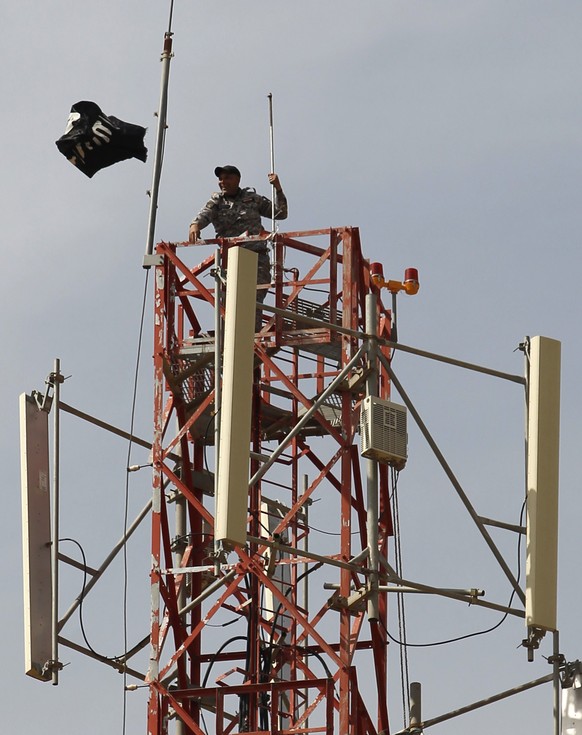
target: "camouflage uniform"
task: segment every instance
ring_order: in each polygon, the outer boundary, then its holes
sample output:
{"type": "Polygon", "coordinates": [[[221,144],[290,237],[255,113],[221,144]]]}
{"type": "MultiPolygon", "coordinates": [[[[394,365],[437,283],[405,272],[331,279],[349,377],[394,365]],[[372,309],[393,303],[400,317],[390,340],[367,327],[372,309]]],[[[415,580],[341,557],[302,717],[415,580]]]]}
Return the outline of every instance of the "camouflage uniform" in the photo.
{"type": "MultiPolygon", "coordinates": [[[[202,229],[212,222],[215,229],[217,237],[241,237],[246,231],[250,235],[259,234],[264,231],[261,222],[261,217],[272,218],[272,204],[269,199],[256,193],[253,188],[239,189],[235,196],[227,196],[221,192],[215,192],[193,221],[202,229]]],[[[287,218],[287,200],[283,192],[275,192],[275,219],[280,220],[287,218]]],[[[266,244],[261,241],[260,245],[266,250],[266,244]]],[[[255,251],[260,252],[257,248],[252,247],[255,251]]]]}
{"type": "MultiPolygon", "coordinates": [[[[238,237],[248,233],[248,235],[257,235],[264,232],[260,217],[272,218],[272,204],[269,199],[259,194],[252,188],[239,189],[235,196],[227,196],[222,192],[215,192],[193,220],[201,230],[209,224],[213,224],[217,237],[238,237]]],[[[258,253],[258,265],[257,280],[258,284],[271,283],[270,263],[267,244],[263,239],[259,241],[245,243],[244,247],[258,253]]],[[[286,219],[288,213],[287,200],[284,193],[275,191],[275,220],[286,219]]],[[[256,301],[263,302],[267,293],[267,289],[258,289],[256,301]]],[[[258,311],[257,322],[257,332],[260,327],[261,319],[258,311]]]]}

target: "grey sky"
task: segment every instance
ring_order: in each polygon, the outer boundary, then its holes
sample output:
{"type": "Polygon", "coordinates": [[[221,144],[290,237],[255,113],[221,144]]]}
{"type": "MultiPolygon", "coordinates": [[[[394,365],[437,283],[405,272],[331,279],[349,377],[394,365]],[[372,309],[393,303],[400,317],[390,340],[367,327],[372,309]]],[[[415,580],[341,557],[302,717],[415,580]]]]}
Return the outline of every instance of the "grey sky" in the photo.
{"type": "MultiPolygon", "coordinates": [[[[386,275],[399,279],[408,265],[420,269],[421,293],[398,301],[402,342],[517,374],[523,371],[522,355],[514,350],[525,335],[543,334],[563,341],[560,596],[561,649],[569,660],[581,657],[578,610],[581,606],[578,561],[580,420],[579,364],[582,357],[579,322],[581,127],[580,87],[582,6],[577,2],[339,0],[199,3],[176,0],[168,130],[156,239],[184,240],[190,219],[216,185],[212,173],[216,164],[234,163],[243,171],[243,182],[266,194],[269,163],[267,93],[274,94],[277,168],[290,201],[289,231],[344,225],[360,226],[365,256],[383,261],[386,275]]],[[[1,294],[3,449],[6,487],[2,529],[4,603],[0,615],[4,636],[4,721],[16,732],[121,732],[121,676],[71,652],[58,689],[29,680],[22,672],[18,394],[41,387],[57,356],[63,363],[65,401],[120,426],[128,427],[144,276],[142,267],[160,78],[160,52],[170,4],[161,0],[85,3],[57,0],[40,9],[35,1],[0,4],[4,43],[1,200],[6,277],[1,294]],[[70,106],[81,98],[96,101],[105,112],[148,127],[149,162],[127,161],[87,179],[59,154],[53,142],[63,133],[70,106]]],[[[398,354],[398,374],[480,512],[517,524],[523,495],[523,402],[519,387],[398,354]]],[[[492,600],[508,601],[509,590],[482,547],[417,430],[411,428],[409,465],[400,480],[404,565],[409,577],[444,585],[484,587],[492,600]]],[[[551,671],[541,657],[527,665],[522,622],[508,619],[497,632],[448,647],[410,650],[411,679],[423,682],[427,718],[551,671]]],[[[126,447],[68,421],[65,431],[63,534],[80,539],[94,565],[122,531],[126,447]]],[[[551,731],[552,690],[543,688],[434,729],[447,735],[551,731]]],[[[431,642],[492,626],[498,615],[417,598],[409,603],[408,635],[411,642],[431,642]]],[[[87,608],[87,626],[96,648],[114,654],[122,649],[120,571],[103,601],[87,608]]],[[[148,300],[137,413],[138,434],[148,436],[151,412],[151,304],[148,300]]],[[[148,618],[148,558],[131,557],[131,611],[140,627],[148,618]]],[[[391,645],[390,707],[394,732],[402,726],[396,645],[391,645]]],[[[140,691],[129,697],[129,733],[145,732],[145,696],[140,691]]],[[[139,508],[149,495],[146,474],[132,481],[132,507],[139,508]]],[[[500,542],[515,568],[515,541],[501,537],[500,542]]],[[[69,594],[77,594],[79,577],[64,578],[69,594]]]]}

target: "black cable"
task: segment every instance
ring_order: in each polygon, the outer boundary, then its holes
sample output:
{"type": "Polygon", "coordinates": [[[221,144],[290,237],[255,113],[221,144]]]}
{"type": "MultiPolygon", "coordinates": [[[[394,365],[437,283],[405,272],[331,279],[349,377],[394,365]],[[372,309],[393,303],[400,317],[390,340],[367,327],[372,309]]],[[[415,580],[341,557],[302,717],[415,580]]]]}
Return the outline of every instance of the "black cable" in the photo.
{"type": "Polygon", "coordinates": [[[87,582],[87,569],[86,556],[82,545],[75,539],[67,537],[59,539],[59,543],[64,542],[70,542],[75,544],[79,549],[82,559],[83,581],[81,591],[78,598],[79,602],[79,623],[82,636],[85,644],[91,653],[103,660],[117,662],[123,660],[129,652],[136,648],[141,644],[138,644],[131,649],[126,649],[125,653],[117,656],[107,656],[95,650],[91,645],[86,634],[83,617],[83,604],[85,597],[87,582]]]}
{"type": "MultiPolygon", "coordinates": [[[[309,527],[309,532],[314,531],[320,533],[324,535],[333,536],[340,536],[342,532],[332,532],[321,529],[315,527],[310,524],[309,527]]],[[[360,531],[349,532],[351,536],[355,536],[360,534],[360,531]]]]}
{"type": "MultiPolygon", "coordinates": [[[[205,429],[203,436],[203,453],[204,463],[206,471],[210,473],[207,458],[207,443],[208,435],[210,427],[217,419],[221,407],[218,407],[215,411],[210,417],[205,429]]],[[[215,451],[216,453],[216,446],[215,451]]],[[[216,405],[216,399],[215,402],[216,405]]]]}
{"type": "MultiPolygon", "coordinates": [[[[308,656],[312,656],[318,659],[322,665],[329,679],[334,679],[333,675],[326,662],[322,655],[318,652],[314,651],[309,651],[303,647],[298,647],[298,650],[303,651],[304,655],[308,656]]],[[[334,690],[337,683],[334,680],[334,690]]]]}
{"type": "MultiPolygon", "coordinates": [[[[395,643],[401,646],[420,648],[440,646],[464,640],[469,638],[491,633],[502,625],[509,615],[509,610],[503,614],[501,619],[492,627],[446,640],[429,643],[411,643],[400,641],[390,634],[383,620],[382,625],[388,637],[395,643]]],[[[519,585],[521,574],[521,562],[520,558],[521,548],[521,540],[522,534],[519,533],[518,541],[517,578],[516,580],[519,585]]],[[[515,588],[511,593],[507,607],[510,608],[516,593],[515,588]]],[[[523,514],[527,503],[524,500],[520,515],[520,526],[523,519],[523,514]]]]}
{"type": "MultiPolygon", "coordinates": [[[[243,732],[247,729],[248,725],[249,707],[249,694],[241,694],[239,697],[239,729],[243,732]]],[[[255,613],[251,605],[247,619],[247,625],[245,669],[246,675],[249,675],[251,659],[251,646],[255,644],[255,640],[251,640],[251,619],[255,613]]],[[[249,599],[251,598],[252,592],[252,579],[249,574],[245,574],[245,583],[249,599]]]]}
{"type": "Polygon", "coordinates": [[[236,636],[229,639],[220,646],[216,653],[212,656],[210,660],[202,682],[202,689],[206,688],[207,681],[213,666],[216,661],[218,657],[227,646],[234,642],[238,640],[247,641],[249,636],[236,636]]]}
{"type": "MultiPolygon", "coordinates": [[[[264,654],[264,661],[266,665],[268,659],[268,669],[265,664],[265,673],[269,673],[272,663],[272,655],[275,647],[274,644],[274,636],[278,618],[284,604],[280,602],[274,614],[270,632],[269,645],[264,654]]],[[[323,562],[319,562],[301,574],[297,578],[294,585],[289,585],[283,595],[287,597],[292,590],[297,587],[297,584],[304,578],[324,565],[323,562]]]]}
{"type": "MultiPolygon", "coordinates": [[[[274,640],[274,635],[279,615],[284,604],[280,602],[273,616],[268,647],[263,648],[261,652],[260,679],[262,683],[270,681],[270,674],[272,666],[273,654],[275,649],[274,640]]],[[[261,694],[260,719],[260,724],[262,729],[269,730],[268,715],[268,696],[265,692],[261,694]]],[[[324,565],[322,561],[315,565],[298,576],[293,585],[289,585],[284,593],[286,598],[302,579],[317,569],[324,565]]],[[[327,671],[330,671],[324,665],[327,671]]]]}
{"type": "MultiPolygon", "coordinates": [[[[503,616],[500,621],[490,628],[449,639],[445,640],[428,643],[414,643],[404,642],[399,640],[390,634],[383,621],[382,624],[387,635],[394,643],[407,648],[412,647],[416,648],[435,647],[461,641],[469,638],[487,634],[494,631],[496,629],[505,621],[509,614],[507,611],[503,616]]],[[[513,591],[508,606],[509,607],[516,591],[513,591]]]]}
{"type": "Polygon", "coordinates": [[[179,536],[175,536],[173,540],[174,543],[183,541],[192,542],[194,537],[201,536],[207,536],[212,537],[215,535],[209,531],[201,531],[199,532],[189,532],[186,534],[179,536]]]}
{"type": "Polygon", "coordinates": [[[83,604],[87,582],[87,569],[86,556],[83,548],[77,540],[68,537],[66,538],[60,538],[58,543],[65,542],[70,542],[75,544],[79,550],[82,558],[83,576],[83,580],[81,592],[79,596],[79,623],[82,636],[87,648],[96,656],[111,661],[115,660],[116,657],[105,656],[97,652],[91,645],[88,640],[85,629],[83,617],[83,604]]]}
{"type": "MultiPolygon", "coordinates": [[[[517,556],[517,577],[516,581],[519,582],[521,575],[521,556],[520,558],[521,550],[522,535],[520,531],[518,535],[517,556]]],[[[527,503],[527,496],[523,501],[519,519],[519,527],[521,528],[523,524],[523,517],[526,509],[527,503]]]]}
{"type": "MultiPolygon", "coordinates": [[[[319,562],[312,567],[308,569],[298,576],[294,585],[288,585],[286,591],[283,593],[286,598],[292,590],[297,587],[299,582],[310,574],[323,566],[323,562],[319,562]]],[[[280,602],[275,613],[271,627],[270,640],[270,646],[272,646],[278,616],[284,604],[280,602]]]]}
{"type": "MultiPolygon", "coordinates": [[[[266,676],[270,668],[266,662],[264,632],[263,627],[259,625],[260,641],[259,654],[260,658],[259,663],[259,681],[264,684],[270,680],[266,676]]],[[[260,694],[259,707],[259,720],[260,728],[264,730],[268,730],[268,696],[265,691],[260,694]]],[[[260,611],[264,610],[265,585],[261,585],[260,611]]],[[[260,525],[269,532],[261,521],[259,521],[260,525]]]]}
{"type": "Polygon", "coordinates": [[[218,624],[214,624],[206,623],[205,626],[206,627],[222,628],[227,627],[235,623],[240,621],[242,619],[239,617],[230,620],[224,623],[218,624]]]}
{"type": "Polygon", "coordinates": [[[269,536],[271,532],[270,528],[265,525],[259,518],[259,525],[263,531],[265,531],[269,536]]]}
{"type": "MultiPolygon", "coordinates": [[[[272,653],[275,648],[273,641],[277,619],[283,606],[280,602],[275,613],[271,630],[270,641],[269,646],[264,649],[261,654],[262,664],[260,673],[262,678],[270,672],[270,664],[272,661],[272,653]]],[[[234,636],[223,643],[209,661],[201,686],[202,688],[206,688],[211,671],[217,659],[224,649],[232,643],[238,641],[245,641],[247,644],[247,671],[248,669],[248,660],[250,636],[248,634],[245,636],[234,636]]],[[[261,727],[268,730],[268,716],[267,702],[262,702],[261,713],[261,727]]],[[[320,661],[329,678],[333,678],[330,670],[322,656],[316,652],[309,652],[305,649],[305,655],[314,656],[320,661]]],[[[239,718],[241,721],[248,717],[248,697],[246,701],[241,696],[239,718]]],[[[322,561],[298,576],[296,583],[297,583],[306,576],[322,566],[322,561]]],[[[289,585],[284,594],[287,596],[294,587],[289,585]]]]}

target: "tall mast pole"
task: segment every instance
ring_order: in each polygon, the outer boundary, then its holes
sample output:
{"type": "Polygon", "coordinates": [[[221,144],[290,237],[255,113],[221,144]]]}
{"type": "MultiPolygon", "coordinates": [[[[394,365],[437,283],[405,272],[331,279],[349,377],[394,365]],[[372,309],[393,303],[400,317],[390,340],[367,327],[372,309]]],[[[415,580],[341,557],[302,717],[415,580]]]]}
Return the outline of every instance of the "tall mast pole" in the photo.
{"type": "Polygon", "coordinates": [[[59,532],[60,496],[59,488],[60,440],[60,386],[62,379],[60,368],[60,360],[56,358],[54,364],[54,371],[49,378],[49,388],[51,382],[54,390],[53,397],[53,484],[51,561],[52,571],[51,579],[52,615],[51,665],[51,678],[53,686],[59,684],[58,633],[58,620],[59,608],[58,604],[59,576],[59,532]]]}
{"type": "MultiPolygon", "coordinates": [[[[367,608],[369,620],[376,623],[379,619],[378,596],[379,575],[378,542],[379,485],[377,460],[369,457],[366,461],[367,509],[367,529],[369,564],[371,572],[369,579],[369,594],[367,608]]],[[[367,293],[365,299],[365,327],[368,335],[367,346],[369,373],[366,384],[366,395],[371,396],[378,396],[377,342],[375,338],[377,334],[377,303],[376,296],[372,293],[367,293]]]]}
{"type": "Polygon", "coordinates": [[[169,27],[164,36],[163,50],[161,57],[162,66],[160,98],[157,116],[158,120],[152,179],[152,184],[150,192],[150,204],[146,250],[143,262],[143,267],[149,269],[154,262],[152,258],[155,233],[159,189],[163,159],[163,155],[167,122],[167,109],[170,63],[172,55],[172,37],[171,24],[172,12],[171,10],[169,27]]]}

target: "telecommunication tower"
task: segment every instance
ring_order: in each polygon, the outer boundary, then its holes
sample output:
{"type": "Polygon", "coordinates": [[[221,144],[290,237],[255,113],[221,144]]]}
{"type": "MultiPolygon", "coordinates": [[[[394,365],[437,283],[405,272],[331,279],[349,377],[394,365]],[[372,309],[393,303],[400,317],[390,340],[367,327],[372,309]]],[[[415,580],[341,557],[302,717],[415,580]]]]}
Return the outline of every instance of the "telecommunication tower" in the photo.
{"type": "Polygon", "coordinates": [[[60,361],[47,379],[47,392],[21,396],[21,412],[26,674],[57,685],[61,667],[58,645],[72,648],[148,686],[147,735],[272,734],[390,735],[387,696],[388,592],[421,591],[525,618],[529,661],[547,632],[553,635],[552,673],[431,719],[422,717],[420,682],[410,682],[408,724],[398,735],[410,735],[541,684],[554,682],[554,735],[565,735],[578,719],[576,683],[581,663],[567,661],[560,652],[556,610],[560,343],[547,337],[525,338],[526,374],[524,378],[419,350],[397,342],[396,295],[400,290],[412,295],[419,289],[416,269],[408,268],[403,281],[384,280],[381,265],[364,259],[357,228],[346,227],[302,232],[264,234],[273,250],[271,283],[257,286],[256,257],[245,238],[158,244],[146,263],[154,269],[154,413],[152,442],[140,439],[60,401],[60,361]],[[390,358],[396,348],[507,380],[527,388],[527,519],[525,529],[479,515],[393,372],[390,358]],[[395,532],[389,499],[407,459],[407,411],[413,417],[523,607],[481,599],[483,590],[438,588],[406,579],[389,561],[389,539],[395,532]],[[59,415],[64,411],[151,450],[153,496],[98,568],[76,561],[59,551],[59,415]],[[106,657],[68,637],[64,628],[140,525],[151,518],[150,633],[120,657],[106,657]],[[487,529],[493,525],[525,536],[526,584],[523,590],[487,529]],[[63,615],[58,606],[59,565],[81,569],[85,578],[83,589],[63,615]],[[53,410],[53,463],[49,461],[48,414],[53,410]],[[564,718],[559,717],[562,688],[568,697],[564,718]],[[149,649],[149,663],[144,667],[133,660],[149,649]],[[407,407],[391,401],[391,384],[407,407]],[[392,294],[390,309],[382,301],[385,292],[392,294]]]}
{"type": "MultiPolygon", "coordinates": [[[[390,467],[402,468],[406,456],[405,410],[389,404],[390,384],[384,361],[390,359],[391,312],[383,304],[354,227],[272,235],[274,305],[263,305],[260,331],[252,335],[249,390],[250,432],[239,417],[235,385],[230,418],[226,418],[221,374],[241,370],[241,342],[223,352],[225,307],[232,290],[232,309],[255,320],[256,283],[251,282],[250,298],[235,305],[233,257],[245,239],[207,241],[200,245],[159,243],[155,253],[154,395],[151,654],[149,680],[148,734],[164,735],[172,730],[189,734],[250,732],[376,735],[388,732],[387,683],[387,594],[378,588],[391,576],[387,555],[392,526],[389,502],[390,467]],[[358,443],[361,407],[368,395],[380,403],[388,437],[363,460],[358,443]],[[216,479],[232,440],[246,447],[246,456],[229,460],[230,490],[216,479]],[[243,531],[217,534],[216,513],[223,512],[226,525],[242,523],[243,531]],[[328,530],[314,541],[310,523],[313,517],[328,530]]],[[[418,276],[410,269],[410,284],[418,276]]]]}

